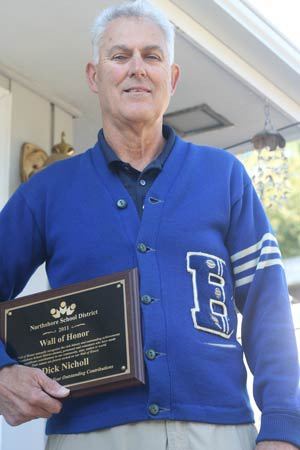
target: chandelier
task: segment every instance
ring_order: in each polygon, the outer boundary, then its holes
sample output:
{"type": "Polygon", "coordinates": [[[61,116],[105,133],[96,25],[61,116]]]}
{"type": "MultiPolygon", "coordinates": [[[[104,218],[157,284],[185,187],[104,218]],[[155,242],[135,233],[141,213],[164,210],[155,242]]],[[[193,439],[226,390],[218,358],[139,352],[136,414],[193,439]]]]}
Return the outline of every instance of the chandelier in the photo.
{"type": "Polygon", "coordinates": [[[285,151],[285,146],[286,142],[282,135],[274,128],[271,122],[270,111],[270,106],[268,101],[266,101],[264,110],[265,116],[265,123],[263,131],[255,135],[251,140],[257,155],[257,161],[256,170],[252,178],[255,187],[265,207],[270,208],[275,206],[278,207],[282,206],[287,197],[288,191],[288,160],[285,151]]]}

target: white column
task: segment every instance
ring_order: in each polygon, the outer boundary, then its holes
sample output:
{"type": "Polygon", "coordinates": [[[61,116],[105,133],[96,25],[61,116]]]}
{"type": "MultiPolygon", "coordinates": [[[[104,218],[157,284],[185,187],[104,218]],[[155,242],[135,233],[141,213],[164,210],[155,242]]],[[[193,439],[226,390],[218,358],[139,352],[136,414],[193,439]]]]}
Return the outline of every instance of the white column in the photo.
{"type": "Polygon", "coordinates": [[[9,193],[9,162],[11,131],[11,93],[6,89],[0,86],[0,211],[8,199],[9,193]]]}
{"type": "MultiPolygon", "coordinates": [[[[50,155],[51,143],[59,144],[62,130],[66,132],[66,141],[73,145],[73,117],[56,106],[52,107],[50,101],[14,81],[10,83],[11,87],[11,93],[8,88],[9,80],[5,86],[0,77],[0,210],[4,205],[9,197],[20,184],[19,163],[21,147],[24,142],[36,143],[50,155]]],[[[12,427],[7,424],[1,415],[0,418],[0,450],[43,450],[45,446],[45,419],[40,419],[31,421],[18,427],[12,427]]],[[[33,275],[20,295],[25,295],[49,289],[49,287],[44,264],[33,275]]]]}
{"type": "MultiPolygon", "coordinates": [[[[9,148],[10,144],[11,110],[11,95],[9,91],[0,86],[0,211],[8,199],[9,185],[9,148]]],[[[0,450],[3,450],[2,442],[3,440],[3,419],[1,415],[0,420],[0,450]]]]}
{"type": "MultiPolygon", "coordinates": [[[[2,209],[9,197],[9,180],[10,169],[11,139],[12,95],[9,90],[0,86],[0,209],[2,209]]],[[[0,450],[9,450],[21,448],[24,450],[43,450],[45,445],[44,426],[44,420],[35,420],[19,427],[10,427],[0,415],[0,450]]],[[[48,287],[44,279],[38,283],[40,290],[48,287]]],[[[32,286],[28,286],[27,290],[32,290],[32,286]]],[[[18,171],[17,166],[14,170],[18,171]]]]}

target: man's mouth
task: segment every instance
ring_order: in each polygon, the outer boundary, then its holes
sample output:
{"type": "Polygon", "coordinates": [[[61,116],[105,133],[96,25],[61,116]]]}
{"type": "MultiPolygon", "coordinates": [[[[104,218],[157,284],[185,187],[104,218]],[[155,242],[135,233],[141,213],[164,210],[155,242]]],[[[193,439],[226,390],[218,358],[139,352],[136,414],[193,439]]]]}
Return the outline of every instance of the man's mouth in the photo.
{"type": "Polygon", "coordinates": [[[123,91],[128,93],[133,92],[135,92],[140,93],[138,92],[145,93],[150,93],[151,91],[149,89],[140,87],[131,87],[133,88],[126,89],[123,91]]]}

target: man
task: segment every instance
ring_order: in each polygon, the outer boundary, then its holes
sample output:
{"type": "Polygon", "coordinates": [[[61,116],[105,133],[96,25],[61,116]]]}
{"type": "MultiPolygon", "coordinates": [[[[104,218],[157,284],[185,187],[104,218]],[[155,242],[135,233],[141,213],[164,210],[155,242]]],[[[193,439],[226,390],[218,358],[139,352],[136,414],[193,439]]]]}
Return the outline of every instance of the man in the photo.
{"type": "Polygon", "coordinates": [[[0,378],[1,412],[9,423],[15,425],[37,417],[50,417],[47,426],[48,450],[109,449],[205,449],[246,450],[255,448],[253,417],[246,392],[242,349],[236,339],[236,306],[243,314],[243,347],[254,376],[256,401],[262,410],[262,426],[257,439],[258,450],[291,450],[300,445],[297,352],[291,319],[289,301],[278,247],[260,203],[242,166],[232,155],[214,148],[198,147],[183,141],[168,127],[162,127],[163,116],[179,80],[179,67],[173,63],[173,29],[163,15],[146,2],[130,2],[104,12],[96,22],[93,35],[94,61],[86,65],[90,89],[99,96],[104,127],[94,148],[67,161],[57,163],[38,174],[19,188],[2,212],[0,225],[1,259],[1,298],[12,298],[18,294],[35,268],[45,260],[50,284],[53,288],[138,266],[139,271],[143,337],[147,382],[144,386],[78,399],[66,399],[68,392],[39,371],[17,365],[2,349],[0,378]]]}

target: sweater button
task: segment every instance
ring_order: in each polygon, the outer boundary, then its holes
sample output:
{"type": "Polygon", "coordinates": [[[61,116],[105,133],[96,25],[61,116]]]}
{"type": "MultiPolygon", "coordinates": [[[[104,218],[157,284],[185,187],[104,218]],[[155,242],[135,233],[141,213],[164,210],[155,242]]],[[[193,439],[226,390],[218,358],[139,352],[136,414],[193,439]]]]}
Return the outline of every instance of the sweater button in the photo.
{"type": "Polygon", "coordinates": [[[146,305],[150,304],[152,302],[152,298],[148,295],[143,295],[141,298],[142,303],[146,305]]]}
{"type": "Polygon", "coordinates": [[[148,349],[145,353],[148,360],[154,360],[156,358],[156,354],[155,350],[151,349],[148,349]]]}
{"type": "Polygon", "coordinates": [[[147,252],[147,246],[143,243],[139,243],[137,247],[139,251],[139,252],[143,253],[147,252]]]}
{"type": "Polygon", "coordinates": [[[125,209],[127,206],[127,201],[123,199],[119,199],[117,202],[117,207],[120,209],[125,209]]]}
{"type": "Polygon", "coordinates": [[[149,404],[148,410],[151,415],[157,415],[159,412],[159,406],[156,404],[151,404],[150,406],[149,404]]]}

